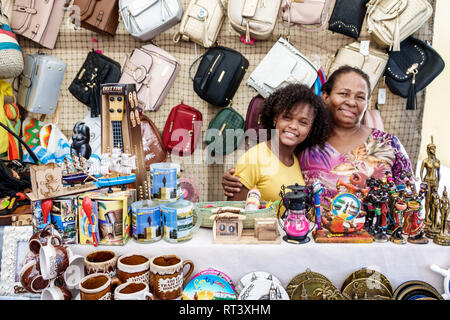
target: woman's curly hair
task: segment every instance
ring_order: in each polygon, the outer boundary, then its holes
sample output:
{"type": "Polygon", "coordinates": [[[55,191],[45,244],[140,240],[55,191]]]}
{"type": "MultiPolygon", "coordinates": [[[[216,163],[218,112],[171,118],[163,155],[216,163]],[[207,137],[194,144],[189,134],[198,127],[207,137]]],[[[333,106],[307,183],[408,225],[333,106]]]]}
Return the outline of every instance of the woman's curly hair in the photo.
{"type": "Polygon", "coordinates": [[[269,131],[275,129],[274,120],[280,115],[290,112],[293,108],[299,104],[308,104],[312,109],[314,113],[314,120],[309,134],[305,140],[296,147],[295,152],[296,154],[310,147],[317,145],[323,148],[330,135],[331,129],[331,118],[329,110],[324,105],[321,98],[315,94],[313,90],[302,84],[290,84],[273,92],[269,97],[265,99],[263,108],[261,112],[261,123],[264,128],[269,131]]]}

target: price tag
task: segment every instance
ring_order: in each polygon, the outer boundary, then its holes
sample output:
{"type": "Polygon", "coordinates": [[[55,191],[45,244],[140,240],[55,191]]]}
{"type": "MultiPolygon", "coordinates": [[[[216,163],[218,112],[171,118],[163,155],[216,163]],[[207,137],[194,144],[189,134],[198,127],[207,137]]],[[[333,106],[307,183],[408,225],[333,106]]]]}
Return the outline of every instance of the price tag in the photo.
{"type": "Polygon", "coordinates": [[[381,105],[386,103],[386,89],[384,88],[380,88],[378,91],[378,104],[380,104],[381,105]]]}
{"type": "Polygon", "coordinates": [[[363,40],[365,41],[361,41],[360,46],[360,53],[365,56],[369,55],[369,50],[370,40],[363,40]]]}

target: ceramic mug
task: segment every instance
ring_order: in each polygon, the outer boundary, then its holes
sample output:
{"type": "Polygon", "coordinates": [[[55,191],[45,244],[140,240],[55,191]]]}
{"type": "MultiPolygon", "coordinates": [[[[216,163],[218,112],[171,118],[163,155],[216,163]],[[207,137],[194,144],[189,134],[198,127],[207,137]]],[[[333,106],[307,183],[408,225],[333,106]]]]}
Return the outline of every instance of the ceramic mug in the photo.
{"type": "Polygon", "coordinates": [[[39,253],[39,261],[41,274],[43,279],[46,280],[54,279],[60,275],[66,270],[69,265],[69,249],[61,245],[55,246],[50,243],[46,245],[41,247],[39,253]]]}
{"type": "Polygon", "coordinates": [[[71,290],[75,289],[79,289],[79,284],[82,278],[86,276],[84,262],[84,257],[80,255],[73,254],[71,250],[68,248],[69,258],[69,265],[64,273],[64,280],[68,289],[71,290]]]}
{"type": "Polygon", "coordinates": [[[72,295],[70,291],[67,288],[63,287],[54,286],[50,286],[42,291],[41,298],[41,300],[70,300],[72,299],[72,295]]]}
{"type": "Polygon", "coordinates": [[[131,282],[127,282],[117,286],[114,292],[114,299],[117,300],[153,300],[153,295],[149,292],[149,288],[148,284],[140,282],[138,283],[131,282]]]}
{"type": "Polygon", "coordinates": [[[115,252],[107,250],[99,250],[92,252],[85,256],[84,260],[85,268],[85,272],[87,275],[97,273],[107,273],[111,277],[115,277],[117,270],[117,264],[118,256],[115,252]]]}
{"type": "Polygon", "coordinates": [[[120,280],[116,277],[112,278],[106,273],[93,273],[95,274],[90,274],[83,278],[80,283],[80,294],[81,300],[112,300],[112,292],[115,287],[121,284],[120,280]]]}
{"type": "Polygon", "coordinates": [[[49,280],[44,280],[41,273],[39,263],[37,259],[34,259],[25,264],[21,269],[19,273],[20,278],[20,282],[25,289],[30,292],[35,293],[40,293],[49,286],[50,282],[49,280]]]}
{"type": "Polygon", "coordinates": [[[149,258],[143,255],[133,254],[129,254],[120,256],[117,263],[117,275],[123,283],[128,282],[142,282],[146,284],[150,283],[149,282],[150,262],[149,258]]]}
{"type": "Polygon", "coordinates": [[[57,231],[52,224],[47,224],[42,230],[38,231],[32,235],[28,242],[30,251],[35,255],[39,255],[40,250],[41,246],[46,245],[49,243],[55,246],[61,246],[63,243],[59,233],[57,231]]]}
{"type": "Polygon", "coordinates": [[[150,261],[150,285],[151,291],[159,300],[167,300],[178,299],[181,295],[182,290],[188,277],[192,274],[194,267],[194,263],[190,260],[183,261],[182,258],[177,255],[162,255],[154,257],[150,261]],[[191,266],[188,271],[184,276],[184,268],[187,265],[191,266]]]}

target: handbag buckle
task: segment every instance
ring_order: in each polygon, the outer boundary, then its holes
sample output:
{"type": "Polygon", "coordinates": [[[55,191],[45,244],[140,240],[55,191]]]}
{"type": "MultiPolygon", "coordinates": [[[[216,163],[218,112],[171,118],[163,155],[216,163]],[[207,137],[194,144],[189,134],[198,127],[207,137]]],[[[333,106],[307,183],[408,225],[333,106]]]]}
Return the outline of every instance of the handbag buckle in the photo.
{"type": "Polygon", "coordinates": [[[147,71],[145,67],[141,65],[135,68],[132,74],[134,80],[138,83],[142,82],[146,77],[147,73],[147,71]],[[139,76],[138,78],[137,73],[138,69],[140,72],[139,76]]]}

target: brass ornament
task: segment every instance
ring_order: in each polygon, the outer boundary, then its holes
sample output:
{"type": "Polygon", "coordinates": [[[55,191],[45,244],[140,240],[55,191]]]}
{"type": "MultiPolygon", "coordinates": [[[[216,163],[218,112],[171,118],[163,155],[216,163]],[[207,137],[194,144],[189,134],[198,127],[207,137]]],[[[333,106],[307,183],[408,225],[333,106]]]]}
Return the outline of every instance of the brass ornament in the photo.
{"type": "Polygon", "coordinates": [[[368,298],[384,299],[388,298],[392,298],[392,294],[386,286],[381,282],[372,278],[359,278],[351,281],[342,291],[343,296],[351,300],[359,300],[368,298]]]}
{"type": "Polygon", "coordinates": [[[345,300],[345,298],[337,288],[330,282],[326,280],[317,278],[309,279],[304,281],[299,285],[295,289],[291,296],[291,300],[345,300]]]}
{"type": "Polygon", "coordinates": [[[397,295],[396,300],[444,300],[442,296],[433,288],[428,285],[417,284],[419,285],[411,285],[407,287],[403,290],[397,295]]]}
{"type": "Polygon", "coordinates": [[[437,297],[435,298],[440,300],[444,299],[443,298],[433,286],[423,281],[417,280],[412,280],[403,283],[396,288],[393,295],[393,299],[396,300],[404,300],[405,296],[405,295],[414,290],[420,290],[426,292],[427,292],[427,296],[437,297]],[[409,289],[413,287],[413,290],[409,289]]]}
{"type": "Polygon", "coordinates": [[[349,275],[344,281],[341,287],[341,292],[343,292],[346,287],[354,280],[359,279],[373,279],[378,281],[382,283],[388,290],[390,294],[390,296],[392,296],[394,291],[390,282],[383,274],[375,270],[366,268],[362,268],[362,269],[356,271],[349,275]]]}
{"type": "Polygon", "coordinates": [[[319,273],[313,272],[308,268],[305,272],[298,274],[292,278],[286,288],[286,291],[291,298],[293,296],[292,295],[296,288],[302,283],[307,280],[312,279],[321,279],[327,281],[331,283],[331,282],[328,278],[323,275],[319,273]]]}

